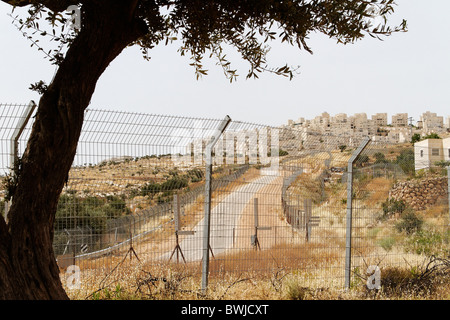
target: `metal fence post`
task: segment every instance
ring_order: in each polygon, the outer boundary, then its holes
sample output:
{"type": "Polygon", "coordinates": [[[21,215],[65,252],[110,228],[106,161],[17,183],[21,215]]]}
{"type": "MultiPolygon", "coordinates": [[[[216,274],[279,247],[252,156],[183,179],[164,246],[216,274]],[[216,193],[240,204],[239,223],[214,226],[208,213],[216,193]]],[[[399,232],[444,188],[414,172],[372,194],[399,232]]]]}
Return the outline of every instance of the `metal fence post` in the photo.
{"type": "Polygon", "coordinates": [[[370,138],[367,137],[359,146],[354,152],[348,162],[347,185],[347,203],[346,226],[346,240],[345,263],[345,288],[348,289],[350,288],[351,269],[351,252],[352,230],[352,210],[353,188],[353,165],[357,158],[365,148],[368,144],[370,142],[370,138]]]}
{"type": "Polygon", "coordinates": [[[312,219],[311,221],[312,215],[312,199],[305,199],[304,202],[304,212],[305,222],[306,238],[306,242],[310,242],[311,241],[312,225],[312,219]]]}
{"type": "Polygon", "coordinates": [[[203,242],[202,279],[202,291],[205,292],[207,288],[208,284],[209,262],[210,240],[210,231],[211,209],[212,177],[212,155],[213,149],[215,145],[231,121],[230,117],[227,115],[220,125],[207,145],[205,150],[206,162],[205,187],[205,206],[203,237],[203,242]]]}
{"type": "Polygon", "coordinates": [[[258,229],[259,225],[258,212],[258,198],[254,198],[254,234],[252,237],[252,245],[254,246],[255,250],[261,249],[260,246],[258,238],[258,229]]]}
{"type": "Polygon", "coordinates": [[[448,202],[449,218],[449,226],[450,224],[450,166],[447,167],[448,183],[448,202]]]}
{"type": "MultiPolygon", "coordinates": [[[[30,118],[37,105],[33,100],[27,105],[16,127],[10,140],[10,145],[11,149],[10,154],[10,166],[11,170],[14,170],[15,166],[16,159],[18,158],[18,141],[30,118]]],[[[6,218],[11,204],[11,200],[5,203],[5,207],[4,216],[6,220],[6,218]]]]}
{"type": "Polygon", "coordinates": [[[14,164],[18,156],[18,141],[35,108],[36,108],[36,105],[34,101],[30,101],[30,102],[24,111],[11,138],[11,146],[10,163],[12,167],[13,168],[14,168],[14,164]]]}

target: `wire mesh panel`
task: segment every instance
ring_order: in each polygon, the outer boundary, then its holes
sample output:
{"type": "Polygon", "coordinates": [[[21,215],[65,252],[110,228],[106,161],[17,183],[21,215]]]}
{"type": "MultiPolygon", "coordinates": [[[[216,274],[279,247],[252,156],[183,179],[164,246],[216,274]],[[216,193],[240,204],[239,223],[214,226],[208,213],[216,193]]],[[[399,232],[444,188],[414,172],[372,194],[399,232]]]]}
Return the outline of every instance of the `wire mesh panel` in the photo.
{"type": "MultiPolygon", "coordinates": [[[[55,228],[55,251],[63,256],[69,252],[75,255],[75,259],[82,262],[84,266],[94,269],[103,268],[113,268],[118,259],[131,248],[143,263],[166,263],[172,261],[171,254],[176,247],[182,225],[178,222],[188,215],[193,221],[199,220],[202,212],[202,200],[204,180],[204,164],[200,153],[200,159],[196,158],[195,148],[203,149],[202,143],[213,133],[220,121],[205,119],[194,119],[88,109],[86,113],[85,121],[73,166],[66,186],[60,200],[55,228]]],[[[235,179],[240,171],[226,175],[230,179],[235,179]]]]}
{"type": "MultiPolygon", "coordinates": [[[[12,143],[20,126],[20,123],[24,121],[27,116],[27,110],[30,105],[24,104],[0,104],[0,141],[1,145],[0,152],[0,175],[4,176],[9,173],[12,167],[11,158],[13,154],[12,143]]],[[[20,155],[24,151],[31,128],[31,122],[27,123],[20,136],[18,142],[18,152],[20,155]]],[[[33,116],[32,112],[29,116],[33,116]]]]}
{"type": "Polygon", "coordinates": [[[352,154],[362,139],[356,139],[352,137],[310,134],[304,132],[300,135],[301,149],[291,157],[282,162],[288,171],[283,180],[281,195],[282,203],[282,210],[287,223],[292,229],[293,234],[297,235],[296,241],[289,245],[286,254],[281,249],[278,254],[284,257],[291,256],[293,262],[290,267],[304,278],[305,284],[315,287],[343,286],[346,230],[346,198],[347,164],[352,154]]]}
{"type": "MultiPolygon", "coordinates": [[[[449,253],[449,236],[448,175],[445,161],[437,156],[434,161],[426,162],[422,160],[433,156],[425,149],[419,150],[412,143],[394,144],[372,141],[360,155],[354,165],[353,222],[352,265],[353,283],[366,279],[373,271],[375,266],[379,268],[383,280],[383,272],[387,272],[390,268],[421,265],[432,256],[447,257],[449,253]]],[[[440,139],[441,147],[439,151],[442,157],[442,139],[440,139]]]]}
{"type": "Polygon", "coordinates": [[[0,104],[0,181],[0,209],[1,215],[5,216],[7,209],[7,198],[10,198],[6,181],[12,177],[14,168],[14,158],[17,156],[22,154],[25,149],[28,137],[31,130],[31,121],[27,121],[30,117],[34,115],[34,103],[27,104],[0,104]]]}

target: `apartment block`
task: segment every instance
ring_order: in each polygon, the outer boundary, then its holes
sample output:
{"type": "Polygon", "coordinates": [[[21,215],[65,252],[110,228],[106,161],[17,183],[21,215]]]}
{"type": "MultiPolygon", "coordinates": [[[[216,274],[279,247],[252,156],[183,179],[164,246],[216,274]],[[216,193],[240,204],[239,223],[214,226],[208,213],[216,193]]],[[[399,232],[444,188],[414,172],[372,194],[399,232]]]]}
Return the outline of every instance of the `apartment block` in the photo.
{"type": "Polygon", "coordinates": [[[377,127],[382,127],[387,126],[388,122],[388,117],[387,113],[378,113],[372,116],[372,120],[377,127]]]}
{"type": "Polygon", "coordinates": [[[408,125],[408,113],[399,113],[392,116],[392,121],[391,123],[393,127],[407,127],[408,125]]]}
{"type": "Polygon", "coordinates": [[[444,120],[442,116],[437,116],[437,114],[429,111],[427,111],[421,115],[420,120],[422,123],[422,130],[424,134],[437,133],[445,131],[444,126],[444,120]]]}
{"type": "MultiPolygon", "coordinates": [[[[288,122],[288,126],[299,129],[300,128],[305,129],[304,134],[305,132],[310,140],[312,136],[331,136],[335,139],[339,137],[347,138],[359,138],[367,136],[371,137],[375,141],[385,141],[389,143],[403,143],[411,141],[413,133],[428,134],[432,132],[440,133],[450,128],[450,117],[447,117],[444,126],[444,119],[436,114],[428,111],[423,113],[418,122],[419,129],[413,132],[413,128],[409,126],[409,122],[408,113],[398,113],[392,116],[392,126],[388,126],[388,117],[387,113],[377,113],[368,118],[366,113],[357,113],[350,116],[344,113],[340,113],[333,116],[326,112],[324,112],[310,120],[305,120],[305,118],[300,118],[295,122],[291,120],[288,122]]],[[[318,145],[315,142],[310,145],[318,145]]]]}

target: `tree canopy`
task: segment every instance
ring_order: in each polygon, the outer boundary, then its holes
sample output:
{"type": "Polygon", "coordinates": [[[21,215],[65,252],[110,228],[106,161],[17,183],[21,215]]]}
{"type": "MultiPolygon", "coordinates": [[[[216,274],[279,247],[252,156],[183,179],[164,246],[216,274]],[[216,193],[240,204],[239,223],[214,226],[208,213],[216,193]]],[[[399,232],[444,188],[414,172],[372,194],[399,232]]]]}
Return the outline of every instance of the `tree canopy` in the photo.
{"type": "MultiPolygon", "coordinates": [[[[391,27],[387,24],[387,17],[394,12],[395,0],[356,1],[352,0],[290,0],[286,1],[264,0],[243,0],[239,1],[197,0],[182,1],[170,0],[127,0],[122,2],[130,4],[129,11],[130,23],[135,23],[140,26],[140,36],[132,43],[141,47],[144,58],[150,59],[152,48],[162,42],[167,43],[177,39],[182,43],[179,49],[180,55],[189,55],[198,78],[206,74],[202,61],[205,56],[216,59],[230,82],[236,79],[237,74],[224,52],[224,47],[228,46],[234,48],[249,65],[247,77],[258,77],[259,73],[266,71],[292,78],[295,68],[287,65],[271,67],[267,60],[267,55],[270,50],[270,42],[275,40],[287,43],[312,53],[312,49],[308,45],[308,38],[313,33],[322,33],[342,44],[352,43],[368,35],[377,38],[407,29],[405,20],[399,26],[391,27]],[[384,23],[374,24],[376,18],[384,23]]],[[[16,6],[29,6],[28,18],[16,18],[21,30],[28,28],[33,30],[33,37],[48,36],[64,45],[69,45],[77,36],[79,29],[68,34],[66,22],[69,17],[65,12],[68,7],[75,5],[80,8],[82,26],[86,23],[91,11],[99,15],[103,7],[114,6],[112,1],[86,0],[77,1],[67,0],[1,0],[16,6]],[[40,29],[39,21],[43,19],[47,20],[53,28],[51,33],[40,29]]],[[[60,47],[46,54],[56,64],[60,64],[63,58],[60,47]]],[[[32,38],[29,33],[23,31],[26,36],[32,38]]]]}

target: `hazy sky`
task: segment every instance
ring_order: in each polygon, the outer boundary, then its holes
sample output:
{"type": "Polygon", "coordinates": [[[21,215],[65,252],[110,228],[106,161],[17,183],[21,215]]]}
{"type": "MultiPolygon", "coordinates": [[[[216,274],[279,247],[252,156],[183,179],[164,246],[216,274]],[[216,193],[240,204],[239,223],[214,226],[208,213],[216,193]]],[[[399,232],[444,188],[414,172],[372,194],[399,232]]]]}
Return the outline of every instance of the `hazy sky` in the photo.
{"type": "MultiPolygon", "coordinates": [[[[350,114],[365,112],[369,117],[376,112],[387,112],[390,118],[394,113],[407,112],[417,121],[422,112],[429,110],[443,116],[450,116],[450,18],[450,0],[397,0],[396,14],[391,17],[392,24],[398,24],[403,17],[408,20],[409,32],[396,34],[381,41],[368,37],[352,45],[343,46],[319,34],[312,34],[309,43],[314,52],[313,56],[296,48],[273,44],[270,62],[275,66],[288,65],[300,65],[300,73],[292,80],[270,74],[263,74],[259,80],[246,80],[247,65],[236,58],[234,65],[239,71],[240,76],[237,82],[230,84],[214,61],[204,63],[210,66],[210,74],[197,81],[188,57],[181,57],[176,44],[154,48],[151,61],[144,61],[137,47],[127,49],[113,62],[100,79],[91,102],[91,108],[211,118],[222,118],[228,114],[233,119],[271,125],[285,124],[289,118],[295,120],[301,117],[310,119],[326,111],[333,115],[343,112],[350,114]]],[[[42,80],[50,83],[56,68],[43,58],[43,53],[30,47],[31,42],[22,36],[7,15],[11,8],[0,1],[0,103],[27,103],[33,98],[37,103],[40,96],[28,89],[30,84],[42,80]]]]}

